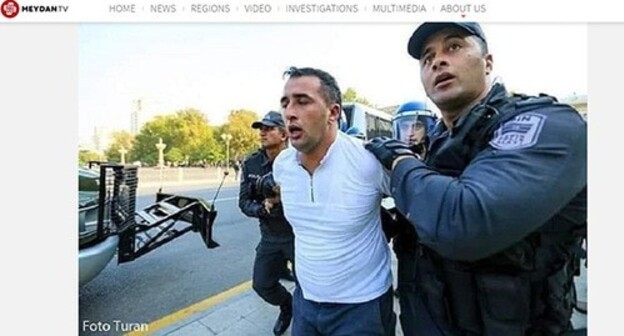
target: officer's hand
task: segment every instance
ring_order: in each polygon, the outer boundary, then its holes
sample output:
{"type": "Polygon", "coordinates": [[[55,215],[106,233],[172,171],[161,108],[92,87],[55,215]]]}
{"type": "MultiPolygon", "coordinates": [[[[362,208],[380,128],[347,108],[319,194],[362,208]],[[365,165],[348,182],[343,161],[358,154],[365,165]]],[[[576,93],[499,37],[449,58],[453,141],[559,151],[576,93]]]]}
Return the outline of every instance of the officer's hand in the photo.
{"type": "Polygon", "coordinates": [[[393,162],[400,157],[407,156],[416,157],[416,155],[412,152],[407,144],[398,140],[387,137],[377,137],[372,139],[365,144],[365,148],[374,154],[376,157],[386,169],[391,170],[393,162]]]}
{"type": "Polygon", "coordinates": [[[276,186],[272,173],[268,173],[259,178],[256,182],[256,189],[262,196],[267,197],[272,197],[276,196],[275,188],[276,186]]]}
{"type": "Polygon", "coordinates": [[[263,205],[265,210],[269,215],[271,212],[272,207],[273,209],[274,204],[271,199],[272,198],[267,198],[263,201],[263,205]]]}
{"type": "Polygon", "coordinates": [[[264,200],[263,203],[265,210],[270,214],[272,210],[278,207],[280,202],[281,202],[279,195],[278,195],[274,197],[269,197],[264,200]]]}

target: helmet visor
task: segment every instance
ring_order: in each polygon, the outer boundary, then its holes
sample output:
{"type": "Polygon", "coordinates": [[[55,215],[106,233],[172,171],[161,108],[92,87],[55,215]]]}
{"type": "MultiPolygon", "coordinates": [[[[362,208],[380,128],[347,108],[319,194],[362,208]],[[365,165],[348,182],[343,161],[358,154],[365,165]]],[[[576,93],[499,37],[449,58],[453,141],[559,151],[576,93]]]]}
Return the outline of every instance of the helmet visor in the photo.
{"type": "Polygon", "coordinates": [[[411,145],[416,145],[424,142],[426,137],[435,124],[435,120],[430,116],[415,114],[408,114],[395,118],[393,123],[395,138],[411,145]]]}

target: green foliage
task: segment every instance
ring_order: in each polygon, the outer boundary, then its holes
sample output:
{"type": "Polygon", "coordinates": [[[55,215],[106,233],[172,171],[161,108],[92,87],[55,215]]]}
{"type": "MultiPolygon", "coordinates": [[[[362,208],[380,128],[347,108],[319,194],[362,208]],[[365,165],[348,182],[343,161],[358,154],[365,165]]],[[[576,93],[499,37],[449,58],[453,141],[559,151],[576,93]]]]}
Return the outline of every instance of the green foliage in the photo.
{"type": "Polygon", "coordinates": [[[186,161],[186,158],[184,153],[178,148],[173,148],[167,152],[165,156],[165,160],[171,162],[182,162],[186,161]]]}
{"type": "Polygon", "coordinates": [[[88,150],[79,150],[78,157],[79,165],[87,165],[89,161],[104,161],[105,157],[99,153],[94,151],[88,150]]]}
{"type": "Polygon", "coordinates": [[[165,161],[175,164],[197,164],[201,162],[209,162],[214,163],[226,160],[226,145],[224,140],[221,136],[226,133],[232,136],[230,143],[230,160],[241,160],[260,146],[258,131],[251,128],[252,123],[261,118],[253,111],[241,109],[231,111],[225,125],[216,127],[210,125],[205,114],[196,109],[190,108],[170,114],[158,116],[145,123],[138,134],[134,136],[123,130],[113,133],[111,145],[105,150],[106,158],[93,152],[81,151],[79,157],[81,164],[90,160],[105,160],[121,162],[121,155],[119,151],[122,147],[128,151],[125,157],[126,163],[140,161],[146,165],[152,166],[158,164],[158,150],[156,146],[161,138],[166,147],[163,152],[165,161]]]}
{"type": "Polygon", "coordinates": [[[161,138],[166,147],[164,152],[166,161],[181,163],[188,160],[190,164],[202,161],[210,161],[214,156],[213,152],[219,148],[214,136],[213,128],[208,123],[206,116],[197,109],[188,109],[179,111],[172,115],[158,116],[144,125],[137,136],[132,152],[133,156],[149,165],[154,165],[158,163],[158,152],[156,145],[161,138]]]}
{"type": "Polygon", "coordinates": [[[352,88],[347,88],[347,89],[342,95],[342,99],[343,103],[348,102],[354,102],[363,104],[369,106],[374,107],[374,105],[370,103],[367,99],[362,97],[358,97],[357,92],[352,88]]]}
{"type": "Polygon", "coordinates": [[[170,140],[172,137],[169,130],[168,124],[173,121],[172,116],[166,115],[168,116],[158,116],[151,121],[145,123],[136,137],[134,146],[131,152],[132,157],[136,158],[144,163],[148,165],[154,165],[158,163],[158,152],[156,147],[155,147],[161,138],[168,148],[172,146],[170,140]]]}
{"type": "Polygon", "coordinates": [[[258,131],[250,127],[252,123],[260,119],[257,113],[249,110],[239,109],[230,112],[227,123],[220,129],[217,139],[219,140],[224,152],[226,146],[225,142],[221,137],[222,134],[226,133],[232,136],[230,143],[230,160],[242,160],[247,155],[256,149],[260,146],[258,131]]]}
{"type": "Polygon", "coordinates": [[[131,156],[129,156],[130,150],[132,149],[134,141],[134,136],[126,131],[119,131],[112,134],[112,140],[110,145],[105,152],[108,161],[121,162],[121,155],[120,151],[122,148],[127,151],[125,157],[125,162],[128,163],[133,161],[131,156]]]}

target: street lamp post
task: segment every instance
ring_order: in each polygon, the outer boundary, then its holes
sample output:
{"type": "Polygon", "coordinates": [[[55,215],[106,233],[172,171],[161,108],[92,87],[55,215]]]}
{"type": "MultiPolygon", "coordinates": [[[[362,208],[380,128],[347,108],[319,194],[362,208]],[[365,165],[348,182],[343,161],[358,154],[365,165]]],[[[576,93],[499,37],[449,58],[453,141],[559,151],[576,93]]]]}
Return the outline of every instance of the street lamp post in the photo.
{"type": "Polygon", "coordinates": [[[162,138],[159,138],[159,143],[158,143],[155,145],[158,150],[159,153],[158,158],[158,164],[159,168],[163,168],[164,166],[164,154],[163,152],[167,145],[162,142],[162,138]]]}
{"type": "Polygon", "coordinates": [[[159,138],[159,142],[155,145],[158,150],[158,164],[160,173],[159,175],[159,179],[162,189],[162,184],[164,168],[164,150],[167,146],[164,142],[163,144],[162,138],[159,138]]]}
{"type": "Polygon", "coordinates": [[[223,133],[222,135],[221,133],[221,138],[225,141],[226,145],[226,171],[229,171],[229,148],[230,142],[232,138],[232,135],[228,133],[223,133]]]}
{"type": "Polygon", "coordinates": [[[128,152],[128,150],[126,150],[123,146],[118,150],[121,156],[121,164],[125,164],[125,156],[128,152]]]}

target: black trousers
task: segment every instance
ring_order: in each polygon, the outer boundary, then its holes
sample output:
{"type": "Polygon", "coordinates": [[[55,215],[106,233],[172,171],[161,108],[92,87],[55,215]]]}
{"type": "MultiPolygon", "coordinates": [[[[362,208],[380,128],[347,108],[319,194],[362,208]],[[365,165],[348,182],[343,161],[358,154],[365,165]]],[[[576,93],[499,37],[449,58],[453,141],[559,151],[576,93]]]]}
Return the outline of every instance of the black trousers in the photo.
{"type": "Polygon", "coordinates": [[[290,261],[294,267],[294,238],[289,240],[281,239],[276,240],[263,236],[256,248],[256,253],[253,270],[252,286],[255,292],[264,300],[268,303],[274,305],[280,305],[284,303],[286,299],[290,298],[290,294],[286,289],[279,281],[280,276],[284,269],[286,260],[290,261]]]}
{"type": "Polygon", "coordinates": [[[441,336],[454,335],[450,332],[443,332],[444,328],[436,324],[429,314],[427,309],[424,304],[421,297],[416,288],[417,274],[417,260],[418,256],[415,251],[395,251],[397,258],[397,278],[400,310],[399,319],[403,335],[408,336],[419,336],[423,335],[430,336],[441,336]]]}
{"type": "Polygon", "coordinates": [[[416,274],[416,258],[415,253],[401,252],[397,252],[397,276],[400,312],[399,318],[403,334],[407,336],[413,336],[417,335],[417,319],[422,317],[418,316],[417,309],[419,298],[417,295],[415,288],[416,274]]]}

